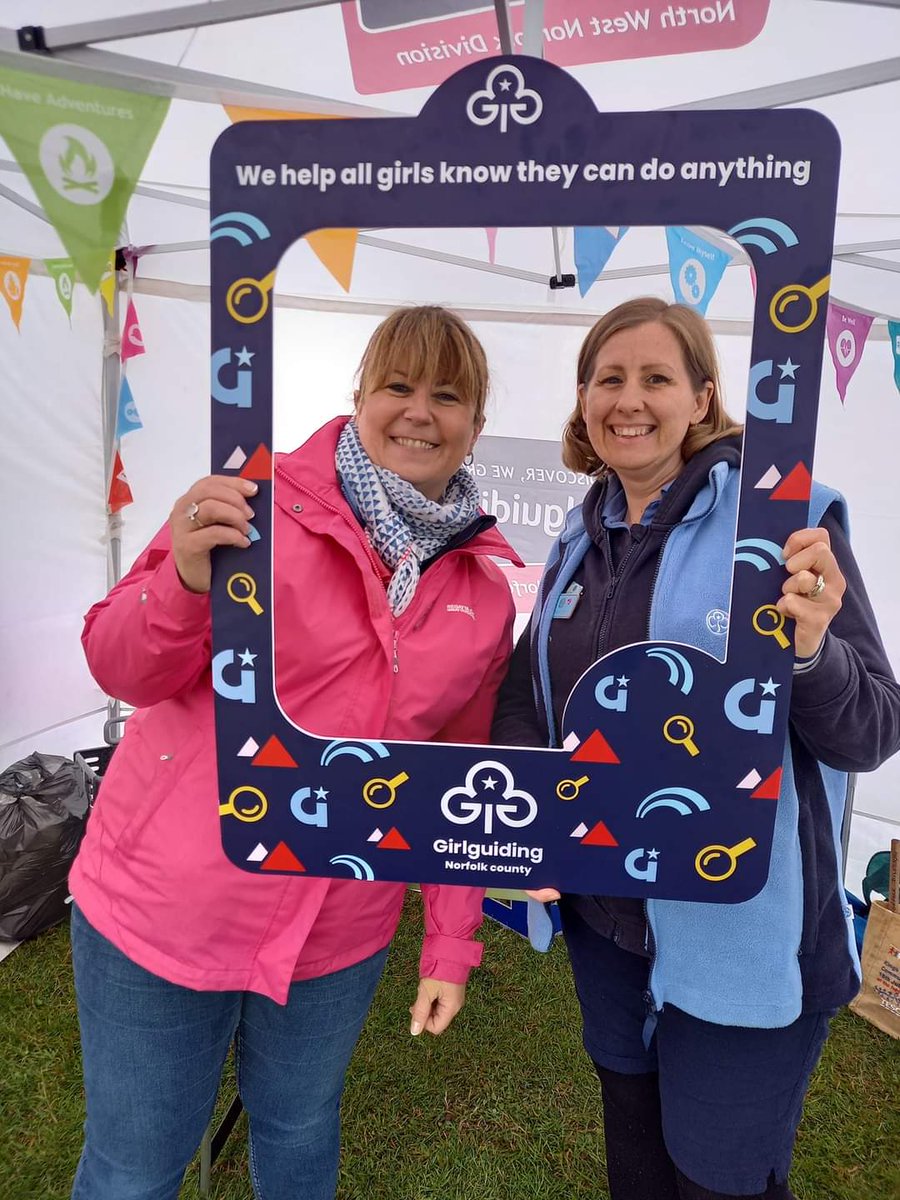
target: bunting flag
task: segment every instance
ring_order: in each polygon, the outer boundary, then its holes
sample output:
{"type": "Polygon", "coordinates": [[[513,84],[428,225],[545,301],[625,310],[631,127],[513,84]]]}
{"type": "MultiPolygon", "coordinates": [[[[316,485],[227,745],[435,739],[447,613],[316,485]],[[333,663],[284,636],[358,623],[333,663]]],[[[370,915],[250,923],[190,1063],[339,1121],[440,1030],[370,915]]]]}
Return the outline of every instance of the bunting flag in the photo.
{"type": "Polygon", "coordinates": [[[30,259],[10,256],[0,256],[0,292],[8,305],[13,321],[18,331],[20,324],[21,316],[30,264],[30,259]]]}
{"type": "MultiPolygon", "coordinates": [[[[314,253],[326,269],[344,290],[349,293],[358,234],[358,229],[324,229],[308,234],[305,239],[314,253]]],[[[336,120],[344,118],[336,114],[290,112],[230,105],[222,106],[233,123],[251,120],[336,120]]]]}
{"type": "Polygon", "coordinates": [[[253,120],[332,120],[345,119],[340,115],[275,110],[265,108],[247,107],[223,104],[224,109],[232,123],[253,120]]]}
{"type": "Polygon", "coordinates": [[[117,412],[116,431],[116,440],[118,441],[128,433],[143,427],[130,386],[126,377],[122,375],[121,381],[117,412]]]}
{"type": "Polygon", "coordinates": [[[488,260],[492,266],[495,262],[496,241],[497,233],[497,227],[486,227],[485,232],[488,244],[488,260]]]}
{"type": "Polygon", "coordinates": [[[857,368],[874,318],[838,304],[829,303],[826,320],[826,338],[835,368],[837,389],[842,402],[845,402],[847,387],[857,368]]]}
{"type": "Polygon", "coordinates": [[[116,513],[129,504],[133,503],[133,497],[119,452],[117,449],[115,457],[108,497],[108,508],[111,513],[116,513]]]}
{"type": "Polygon", "coordinates": [[[137,180],[168,110],[168,99],[0,67],[0,131],[91,293],[96,291],[108,259],[108,250],[116,239],[137,180]]]}
{"type": "Polygon", "coordinates": [[[900,389],[900,321],[895,321],[888,319],[888,326],[889,338],[892,346],[894,370],[894,381],[899,391],[900,389]]]}
{"type": "Polygon", "coordinates": [[[44,264],[50,277],[54,280],[56,294],[71,323],[75,273],[74,264],[71,259],[62,258],[58,259],[45,259],[44,264]]]}
{"type": "Polygon", "coordinates": [[[684,227],[670,225],[666,230],[671,281],[676,300],[704,314],[732,257],[727,252],[684,227]]]}
{"type": "Polygon", "coordinates": [[[307,234],[305,239],[322,264],[345,291],[350,291],[353,266],[357,241],[358,229],[320,229],[307,234]]]}
{"type": "Polygon", "coordinates": [[[145,354],[145,348],[141,329],[133,300],[129,300],[126,313],[126,317],[121,340],[121,359],[125,361],[135,356],[145,354]]]}
{"type": "Polygon", "coordinates": [[[115,251],[113,250],[108,256],[105,268],[99,283],[99,290],[111,318],[114,313],[114,301],[118,283],[117,274],[115,268],[115,251]]]}
{"type": "Polygon", "coordinates": [[[596,281],[605,267],[614,249],[627,230],[627,226],[610,227],[574,227],[574,254],[579,290],[582,298],[596,281]]]}

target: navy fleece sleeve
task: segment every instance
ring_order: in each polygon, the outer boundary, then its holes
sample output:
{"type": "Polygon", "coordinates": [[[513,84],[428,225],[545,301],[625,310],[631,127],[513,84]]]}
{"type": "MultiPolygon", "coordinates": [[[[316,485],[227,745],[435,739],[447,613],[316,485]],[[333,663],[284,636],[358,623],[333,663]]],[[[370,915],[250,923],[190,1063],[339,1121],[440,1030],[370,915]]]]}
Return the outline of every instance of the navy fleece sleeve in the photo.
{"type": "Polygon", "coordinates": [[[819,761],[843,771],[873,771],[900,748],[900,688],[888,661],[868,596],[846,536],[837,521],[827,512],[821,524],[830,534],[832,549],[847,583],[842,606],[827,630],[820,657],[813,667],[794,675],[790,719],[798,736],[819,761]]]}

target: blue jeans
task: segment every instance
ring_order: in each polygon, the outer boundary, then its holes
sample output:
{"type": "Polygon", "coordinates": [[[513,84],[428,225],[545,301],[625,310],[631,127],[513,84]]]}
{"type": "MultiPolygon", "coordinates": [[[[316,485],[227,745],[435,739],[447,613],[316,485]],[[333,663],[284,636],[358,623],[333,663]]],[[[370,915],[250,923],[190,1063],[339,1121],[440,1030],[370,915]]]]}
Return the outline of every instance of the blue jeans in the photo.
{"type": "Polygon", "coordinates": [[[184,1173],[211,1118],[224,1060],[231,1042],[235,1039],[238,1088],[249,1118],[251,1176],[257,1200],[332,1200],[336,1186],[340,1131],[339,1108],[345,1073],[386,959],[387,949],[342,971],[291,985],[286,1006],[254,993],[197,991],[169,983],[136,965],[96,931],[72,905],[72,950],[81,1034],[87,1111],[84,1146],[73,1186],[72,1200],[176,1200],[184,1173]]]}

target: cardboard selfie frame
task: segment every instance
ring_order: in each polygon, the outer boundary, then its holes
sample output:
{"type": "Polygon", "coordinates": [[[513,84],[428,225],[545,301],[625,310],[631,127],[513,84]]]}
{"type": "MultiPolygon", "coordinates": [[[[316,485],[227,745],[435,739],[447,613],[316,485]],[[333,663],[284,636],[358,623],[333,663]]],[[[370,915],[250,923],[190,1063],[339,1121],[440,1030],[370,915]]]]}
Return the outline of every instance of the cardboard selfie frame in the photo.
{"type": "MultiPolygon", "coordinates": [[[[222,842],[229,859],[246,871],[512,887],[562,886],[566,891],[722,902],[746,901],[765,884],[777,812],[794,658],[790,627],[774,608],[785,576],[779,550],[791,532],[806,525],[836,203],[839,145],[833,126],[810,110],[600,113],[575,79],[544,61],[516,56],[472,64],[441,85],[416,119],[239,123],[220,136],[211,158],[213,469],[257,480],[253,544],[247,549],[220,548],[213,561],[213,668],[222,842]],[[720,582],[719,622],[728,626],[725,662],[694,646],[694,632],[621,648],[591,666],[568,697],[561,746],[548,750],[322,737],[298,728],[279,707],[273,679],[272,304],[277,262],[296,240],[315,228],[600,225],[704,225],[726,230],[749,251],[757,278],[750,379],[734,562],[720,582]]],[[[549,623],[567,580],[560,579],[544,610],[549,623]]],[[[704,267],[696,261],[682,267],[689,288],[704,267]]],[[[442,663],[434,663],[434,687],[441,687],[442,663]]]]}

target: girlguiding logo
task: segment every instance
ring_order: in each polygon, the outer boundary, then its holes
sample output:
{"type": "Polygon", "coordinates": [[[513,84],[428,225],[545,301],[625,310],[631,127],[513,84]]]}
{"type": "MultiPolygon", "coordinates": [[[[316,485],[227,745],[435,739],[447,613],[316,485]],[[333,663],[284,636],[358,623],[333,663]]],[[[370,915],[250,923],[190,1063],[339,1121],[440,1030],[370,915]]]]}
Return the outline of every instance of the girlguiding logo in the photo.
{"type": "Polygon", "coordinates": [[[537,121],[542,112],[543,104],[541,97],[536,91],[526,88],[523,74],[518,68],[504,64],[493,69],[488,75],[484,89],[471,94],[466,106],[466,113],[472,123],[481,126],[487,126],[499,119],[499,131],[504,134],[508,131],[510,119],[521,125],[529,125],[537,121]]]}

